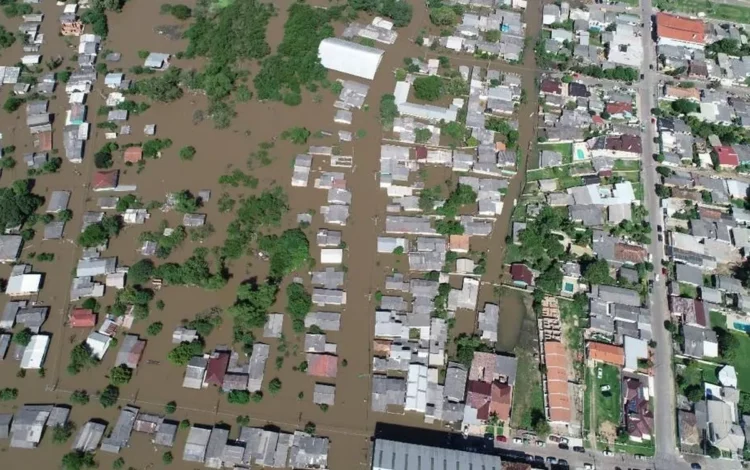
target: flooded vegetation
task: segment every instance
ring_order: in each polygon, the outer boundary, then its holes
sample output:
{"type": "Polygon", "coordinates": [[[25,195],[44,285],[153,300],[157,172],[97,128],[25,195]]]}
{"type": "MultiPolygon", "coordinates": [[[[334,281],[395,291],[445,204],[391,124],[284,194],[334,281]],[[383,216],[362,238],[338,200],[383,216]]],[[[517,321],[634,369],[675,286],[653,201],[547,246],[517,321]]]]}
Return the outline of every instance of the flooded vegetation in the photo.
{"type": "MultiPolygon", "coordinates": [[[[289,433],[315,422],[317,435],[330,438],[329,468],[349,469],[367,465],[370,440],[377,421],[420,427],[427,426],[421,416],[370,412],[374,296],[398,261],[376,256],[377,235],[383,232],[388,201],[376,179],[383,127],[377,110],[380,97],[393,92],[393,73],[408,57],[434,58],[438,55],[414,42],[430,24],[425,7],[414,5],[411,21],[398,30],[398,42],[389,46],[352,130],[357,138],[345,143],[332,136],[336,79],[347,78],[316,64],[318,40],[344,30],[343,9],[313,9],[285,0],[267,6],[257,1],[228,2],[239,34],[193,20],[149,0],[127,0],[120,12],[107,12],[106,26],[88,12],[86,32],[107,33],[96,63],[104,65],[86,103],[91,128],[82,163],[74,164],[64,159],[58,171],[35,175],[32,191],[48,200],[53,190],[70,191],[70,217],[61,240],[45,240],[41,219],[28,234],[20,258],[43,276],[42,288],[32,301],[51,308],[42,331],[52,337],[43,372],[31,370],[22,378],[10,351],[0,366],[0,384],[18,391],[18,399],[0,404],[0,412],[11,412],[24,403],[74,403],[69,419],[79,427],[92,417],[114,424],[123,405],[134,405],[144,411],[209,425],[223,421],[233,427],[229,438],[238,438],[238,415],[250,426],[274,425],[289,433]],[[294,157],[312,145],[335,146],[340,155],[353,156],[353,167],[345,176],[353,197],[349,219],[341,231],[345,244],[346,306],[324,308],[342,314],[340,331],[326,332],[327,341],[337,345],[337,368],[335,405],[324,408],[312,402],[316,380],[307,373],[300,299],[292,280],[301,277],[306,292],[312,292],[308,272],[321,270],[320,250],[301,246],[300,237],[313,244],[319,229],[327,227],[317,210],[326,204],[326,191],[289,187],[294,157]],[[203,333],[202,352],[227,344],[248,352],[256,342],[270,345],[265,370],[262,401],[236,405],[215,388],[196,390],[181,387],[186,368],[174,364],[170,334],[179,325],[194,325],[202,313],[223,311],[203,333]],[[120,313],[131,308],[136,320],[127,332],[147,341],[139,365],[127,379],[116,374],[114,346],[99,364],[74,364],[80,373],[69,373],[70,357],[86,338],[90,329],[70,327],[68,314],[75,305],[95,310],[100,325],[107,312],[120,313]],[[131,269],[127,289],[107,288],[104,296],[86,304],[71,298],[71,281],[83,248],[109,239],[104,255],[131,269]],[[131,131],[108,140],[107,98],[103,71],[120,71],[137,83],[125,99],[149,105],[131,109],[126,125],[131,131]],[[150,216],[140,224],[108,225],[107,218],[80,236],[86,212],[99,210],[101,196],[119,196],[118,209],[148,209],[150,216]],[[119,170],[119,184],[138,187],[126,201],[126,193],[97,192],[93,181],[100,170],[119,170]],[[277,338],[262,337],[266,311],[284,313],[283,335],[277,338]],[[152,73],[142,69],[149,51],[172,55],[168,70],[152,73]],[[102,407],[100,393],[116,382],[120,392],[117,406],[102,407]],[[185,227],[185,214],[206,214],[204,227],[185,227]],[[128,147],[142,147],[143,159],[125,162],[128,147]],[[146,264],[140,250],[147,241],[155,244],[155,253],[146,264]],[[310,131],[304,138],[283,137],[291,127],[310,131]],[[170,211],[161,211],[168,194],[180,194],[170,211]],[[122,54],[117,63],[103,60],[111,51],[122,54]],[[298,224],[298,214],[312,214],[311,223],[298,224]],[[156,125],[155,136],[143,133],[148,125],[156,125]],[[232,48],[215,49],[217,42],[234,44],[232,48]],[[294,30],[312,31],[302,39],[294,30]],[[85,404],[82,391],[92,398],[85,404]]],[[[529,147],[534,140],[535,99],[519,105],[518,167],[504,198],[506,202],[491,235],[471,247],[490,256],[479,302],[496,300],[492,287],[502,279],[504,247],[514,200],[521,191],[529,147]]],[[[61,7],[46,1],[32,8],[43,13],[44,58],[61,57],[60,73],[78,65],[78,38],[58,35],[61,7]]],[[[34,138],[24,127],[22,111],[0,114],[3,147],[15,146],[16,167],[3,169],[1,187],[28,176],[22,155],[35,151],[34,138]]],[[[162,467],[164,449],[153,445],[150,437],[135,432],[121,455],[98,452],[95,459],[105,469],[122,457],[125,469],[162,467]]],[[[54,444],[47,431],[37,451],[8,449],[8,441],[0,441],[6,468],[56,468],[70,446],[54,444]]],[[[497,349],[509,352],[517,345],[524,316],[523,300],[511,290],[501,295],[497,349]]],[[[60,82],[49,102],[49,112],[54,115],[52,156],[64,157],[63,136],[68,97],[60,82]]],[[[526,95],[535,97],[533,49],[526,48],[521,66],[495,62],[491,68],[520,74],[526,95]]],[[[171,468],[192,469],[195,465],[181,460],[188,431],[178,430],[171,468]]],[[[19,41],[2,51],[2,64],[11,66],[24,54],[19,41]]],[[[536,36],[541,12],[535,7],[524,12],[528,36],[536,36]]],[[[458,55],[450,57],[452,64],[487,67],[487,60],[458,55]]],[[[460,313],[455,331],[471,333],[475,327],[473,317],[460,313]]],[[[22,18],[1,18],[7,31],[16,31],[22,18]]],[[[317,178],[325,168],[314,159],[310,173],[317,178]]],[[[0,277],[8,279],[12,266],[0,264],[0,277]]],[[[316,7],[330,7],[327,1],[307,2],[316,7]]],[[[2,93],[8,98],[13,85],[4,85],[2,93]]],[[[123,344],[123,330],[114,337],[123,344]]]]}

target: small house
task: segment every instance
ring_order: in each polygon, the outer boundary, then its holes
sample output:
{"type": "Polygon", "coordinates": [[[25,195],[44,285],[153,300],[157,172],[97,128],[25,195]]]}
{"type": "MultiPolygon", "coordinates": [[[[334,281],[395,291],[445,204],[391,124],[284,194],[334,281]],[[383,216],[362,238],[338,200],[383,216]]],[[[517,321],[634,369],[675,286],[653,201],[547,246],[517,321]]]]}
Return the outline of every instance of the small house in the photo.
{"type": "Polygon", "coordinates": [[[69,316],[68,323],[71,328],[92,328],[96,326],[96,315],[91,309],[75,308],[69,316]]]}
{"type": "Polygon", "coordinates": [[[169,61],[170,55],[165,53],[157,53],[151,52],[146,58],[144,63],[144,67],[156,70],[165,70],[169,65],[169,61]]]}

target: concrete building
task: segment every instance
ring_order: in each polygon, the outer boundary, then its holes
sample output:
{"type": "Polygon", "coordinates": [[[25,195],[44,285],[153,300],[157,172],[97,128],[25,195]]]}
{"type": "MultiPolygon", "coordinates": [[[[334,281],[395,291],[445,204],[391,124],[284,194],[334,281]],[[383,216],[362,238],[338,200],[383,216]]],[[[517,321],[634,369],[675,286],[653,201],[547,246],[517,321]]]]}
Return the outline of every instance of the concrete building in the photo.
{"type": "Polygon", "coordinates": [[[318,54],[322,65],[328,69],[344,73],[371,80],[374,78],[385,51],[337,38],[328,38],[321,41],[318,51],[318,54]]]}
{"type": "Polygon", "coordinates": [[[500,456],[436,447],[431,447],[382,439],[376,439],[372,456],[372,470],[398,470],[425,467],[454,469],[463,468],[470,468],[488,470],[502,470],[502,462],[500,456]]]}

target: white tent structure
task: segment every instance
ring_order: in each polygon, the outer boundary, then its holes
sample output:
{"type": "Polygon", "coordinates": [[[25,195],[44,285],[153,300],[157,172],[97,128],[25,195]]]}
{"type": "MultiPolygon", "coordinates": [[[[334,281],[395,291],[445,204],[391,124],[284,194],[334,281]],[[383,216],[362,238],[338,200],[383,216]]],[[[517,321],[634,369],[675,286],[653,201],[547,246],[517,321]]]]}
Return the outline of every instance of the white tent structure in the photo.
{"type": "Polygon", "coordinates": [[[321,41],[318,52],[322,65],[328,69],[333,70],[371,80],[373,79],[384,54],[383,50],[336,38],[328,38],[321,41]]]}

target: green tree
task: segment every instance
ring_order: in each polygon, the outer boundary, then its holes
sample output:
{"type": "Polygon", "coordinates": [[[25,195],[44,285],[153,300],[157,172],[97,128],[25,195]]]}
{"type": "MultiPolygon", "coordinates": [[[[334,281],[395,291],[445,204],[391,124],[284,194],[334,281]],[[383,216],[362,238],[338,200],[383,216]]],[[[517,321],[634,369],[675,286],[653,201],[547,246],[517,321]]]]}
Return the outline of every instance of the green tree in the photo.
{"type": "Polygon", "coordinates": [[[69,374],[75,375],[88,368],[98,363],[97,357],[93,356],[90,346],[84,342],[73,347],[70,354],[70,360],[67,369],[69,374]]]}
{"type": "Polygon", "coordinates": [[[73,422],[68,421],[64,424],[54,426],[52,439],[54,444],[63,444],[67,442],[70,438],[75,430],[75,426],[73,422]]]}
{"type": "Polygon", "coordinates": [[[18,396],[18,389],[14,388],[4,388],[0,390],[0,401],[10,401],[15,400],[18,396]]]}
{"type": "Polygon", "coordinates": [[[293,127],[284,131],[283,131],[281,135],[282,139],[291,141],[293,143],[298,145],[302,145],[306,143],[311,134],[309,130],[303,127],[293,127]]]}
{"type": "Polygon", "coordinates": [[[381,96],[380,105],[380,120],[383,125],[389,127],[393,124],[395,118],[399,116],[398,106],[395,103],[395,96],[391,94],[385,94],[381,96]]]}
{"type": "Polygon", "coordinates": [[[128,280],[131,285],[143,284],[149,281],[153,275],[155,268],[155,264],[150,260],[145,258],[139,260],[128,269],[128,280]]]}
{"type": "Polygon", "coordinates": [[[437,76],[430,76],[426,77],[420,77],[415,79],[413,83],[415,97],[421,100],[432,101],[440,99],[444,93],[444,85],[442,79],[437,76]]]}
{"type": "Polygon", "coordinates": [[[203,345],[201,341],[197,340],[192,342],[183,342],[168,353],[168,360],[176,365],[183,366],[187,365],[190,359],[195,356],[199,356],[203,354],[203,345]]]}
{"type": "Polygon", "coordinates": [[[269,392],[273,395],[277,394],[281,389],[282,387],[282,383],[279,378],[275,378],[270,381],[268,386],[269,388],[269,392]]]}
{"type": "Polygon", "coordinates": [[[228,393],[227,397],[227,401],[232,404],[240,404],[242,405],[250,403],[250,393],[246,390],[233,390],[228,393]]]}
{"type": "Polygon", "coordinates": [[[285,231],[279,236],[271,235],[260,238],[259,243],[260,250],[270,257],[270,276],[276,278],[280,278],[304,266],[310,260],[309,243],[306,234],[300,229],[290,229],[285,231]]]}
{"type": "Polygon", "coordinates": [[[292,324],[294,331],[300,333],[304,331],[304,319],[312,307],[312,299],[310,295],[305,289],[303,285],[298,283],[292,283],[287,286],[286,295],[287,293],[287,310],[292,318],[292,324]]]}
{"type": "Polygon", "coordinates": [[[415,141],[418,143],[423,143],[429,141],[432,136],[432,132],[427,128],[421,128],[415,130],[415,141]]]}
{"type": "Polygon", "coordinates": [[[171,464],[173,460],[173,456],[171,452],[170,451],[166,451],[162,456],[162,462],[167,465],[171,464]]]}
{"type": "Polygon", "coordinates": [[[113,385],[118,386],[126,384],[132,379],[133,370],[123,364],[114,367],[110,370],[109,377],[110,383],[113,385]]]}
{"type": "Polygon", "coordinates": [[[430,9],[429,15],[432,23],[438,26],[452,26],[456,24],[458,20],[458,16],[453,9],[449,6],[441,6],[439,7],[430,9]]]}
{"type": "Polygon", "coordinates": [[[700,108],[699,104],[687,99],[682,98],[676,100],[671,103],[671,108],[676,112],[680,114],[687,114],[695,112],[698,112],[700,108]]]}
{"type": "Polygon", "coordinates": [[[115,406],[119,398],[119,388],[113,385],[109,385],[99,394],[99,401],[103,408],[107,408],[115,406]]]}
{"type": "Polygon", "coordinates": [[[84,390],[76,390],[71,394],[70,399],[71,403],[78,405],[87,405],[90,400],[88,393],[84,390]]]}
{"type": "Polygon", "coordinates": [[[166,414],[173,414],[176,412],[177,408],[177,403],[174,401],[169,401],[165,406],[164,410],[166,414]]]}
{"type": "Polygon", "coordinates": [[[180,148],[179,155],[180,159],[186,161],[192,161],[196,153],[196,149],[192,146],[186,146],[181,149],[180,148]]]}
{"type": "Polygon", "coordinates": [[[610,275],[610,271],[609,264],[604,259],[598,259],[590,263],[585,267],[584,276],[591,284],[613,284],[614,280],[610,275]]]}
{"type": "Polygon", "coordinates": [[[89,452],[73,451],[63,456],[61,464],[64,470],[79,470],[96,468],[98,465],[94,459],[94,454],[89,452]]]}
{"type": "Polygon", "coordinates": [[[33,335],[29,328],[25,328],[17,333],[13,335],[13,343],[23,346],[27,346],[30,342],[33,335]]]}
{"type": "Polygon", "coordinates": [[[174,207],[176,211],[184,213],[192,213],[196,212],[199,206],[199,201],[194,197],[190,191],[184,190],[178,192],[174,194],[174,200],[175,202],[174,207]]]}
{"type": "Polygon", "coordinates": [[[153,322],[148,326],[147,330],[147,334],[150,336],[155,336],[159,334],[162,331],[163,327],[163,323],[161,322],[153,322]]]}
{"type": "Polygon", "coordinates": [[[30,192],[31,184],[30,180],[21,179],[14,181],[10,187],[0,188],[0,229],[3,230],[23,224],[42,204],[44,199],[30,192]]]}

